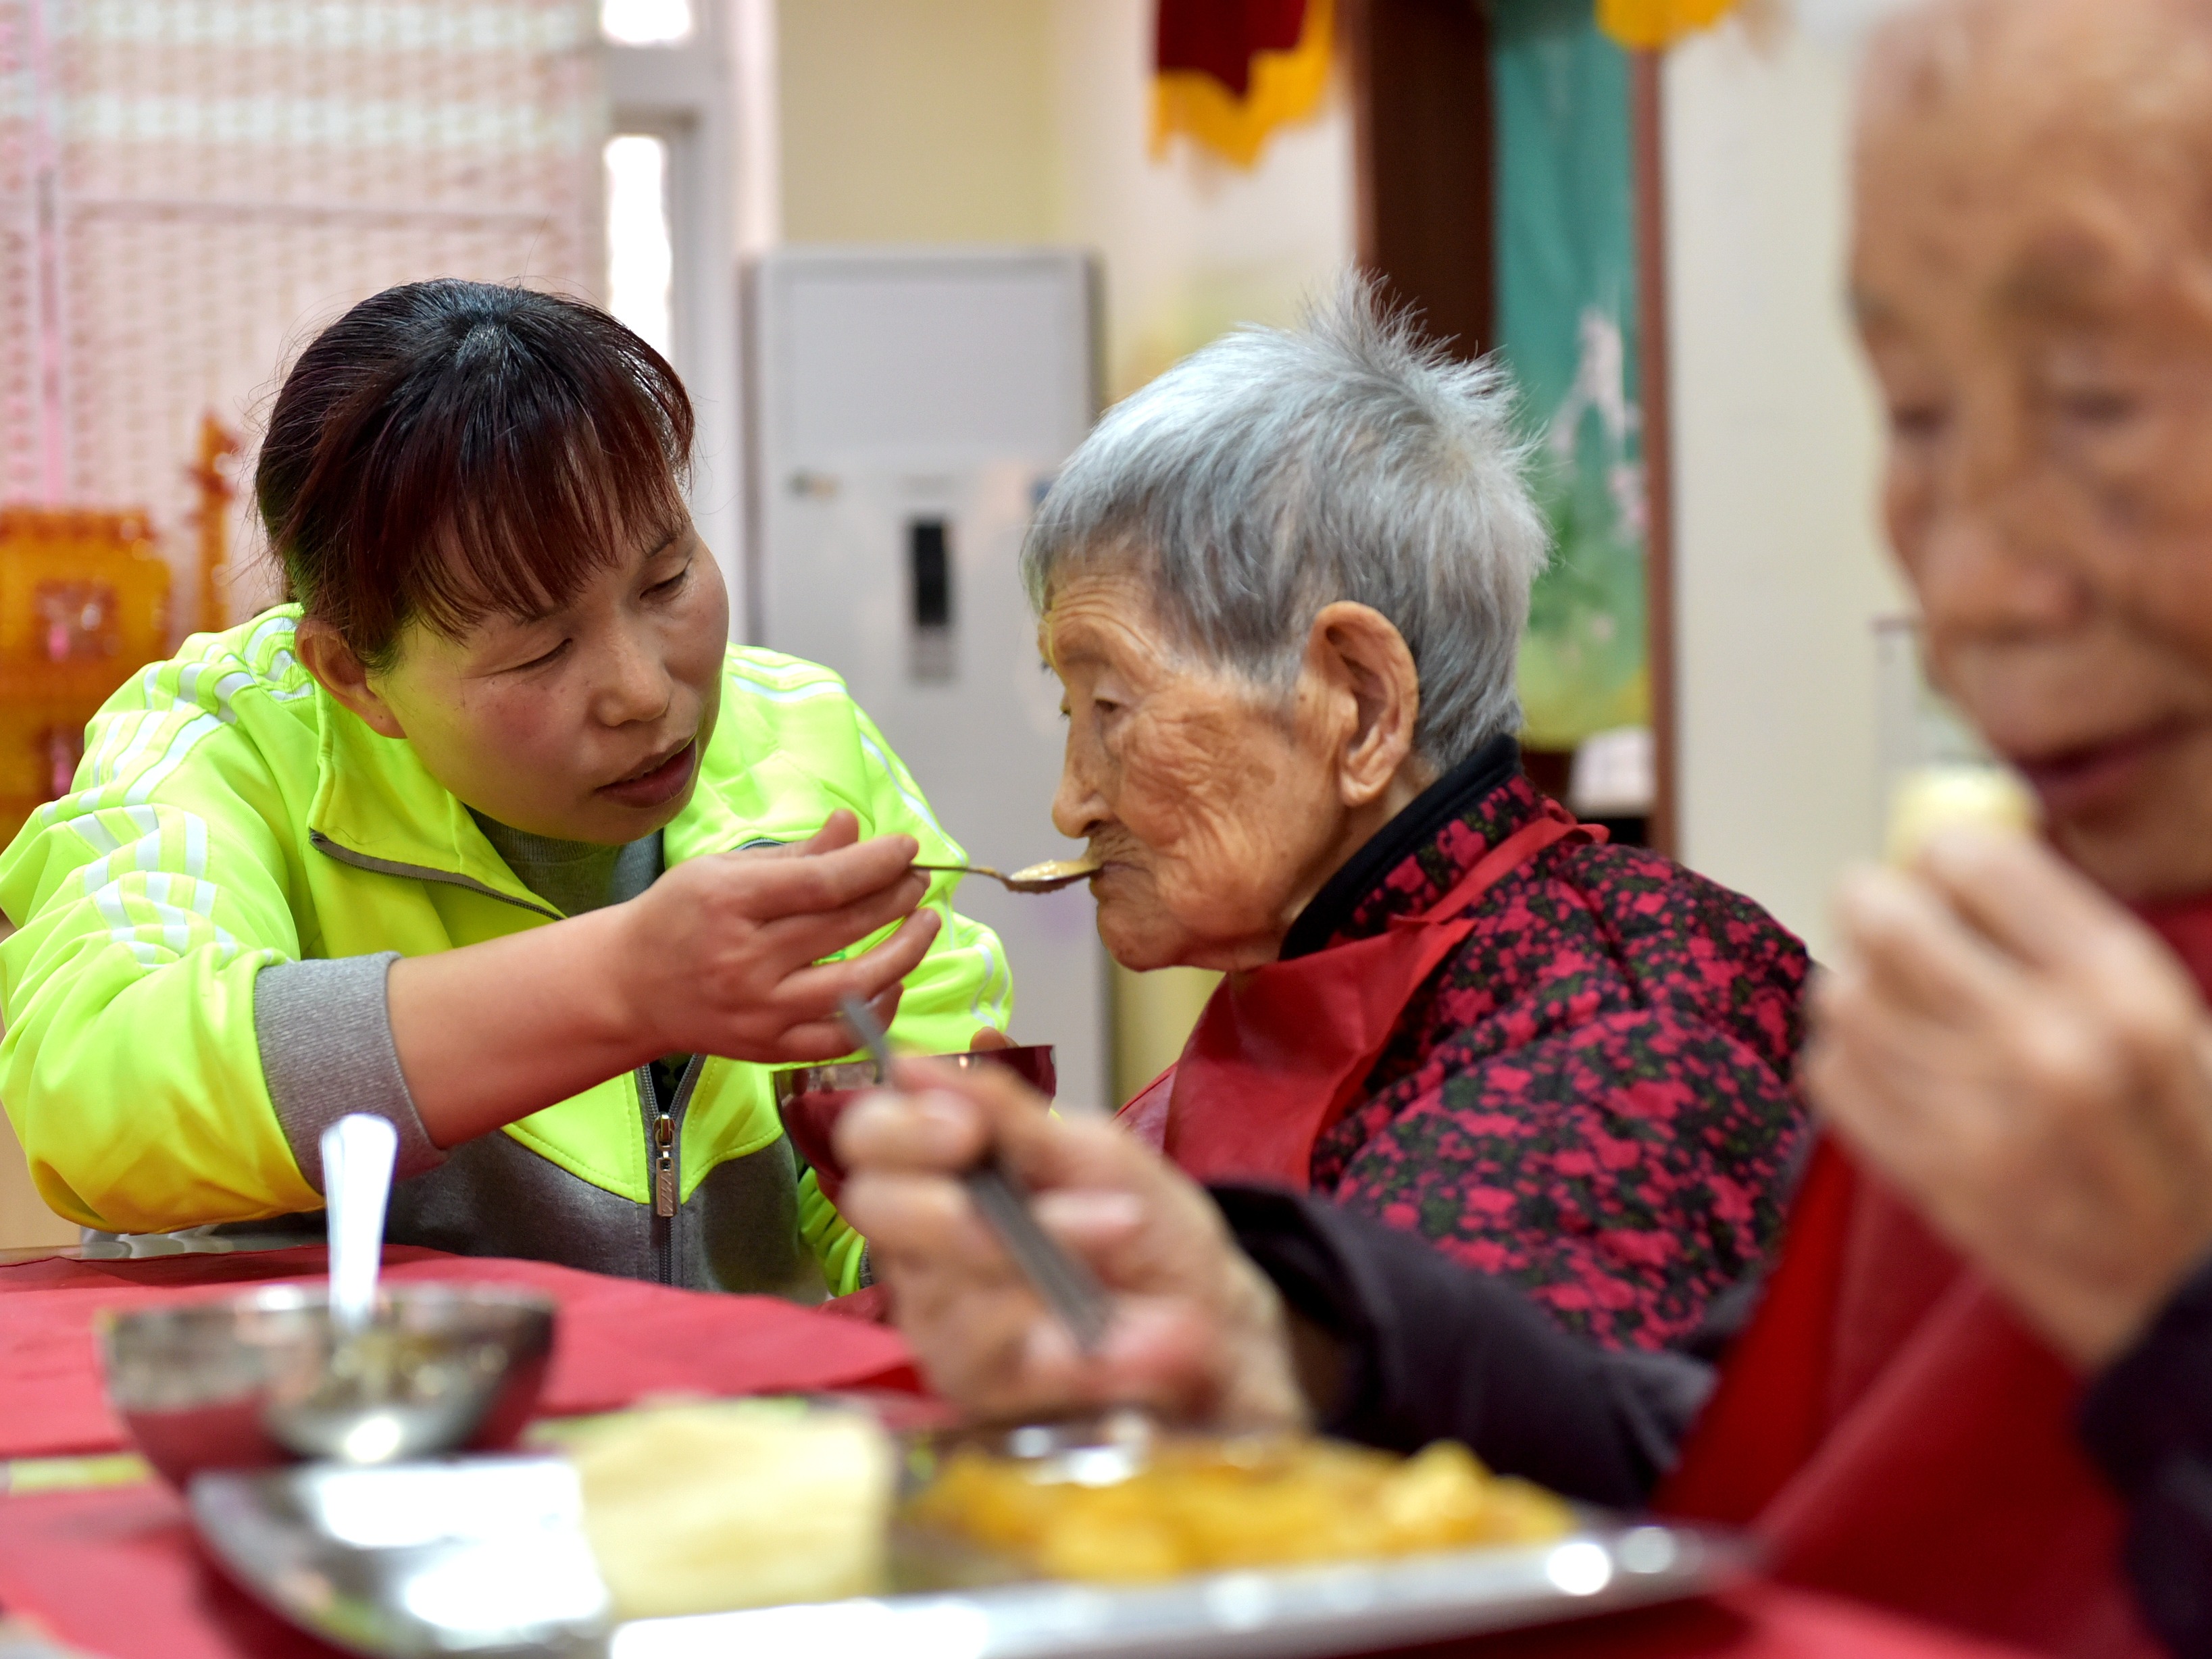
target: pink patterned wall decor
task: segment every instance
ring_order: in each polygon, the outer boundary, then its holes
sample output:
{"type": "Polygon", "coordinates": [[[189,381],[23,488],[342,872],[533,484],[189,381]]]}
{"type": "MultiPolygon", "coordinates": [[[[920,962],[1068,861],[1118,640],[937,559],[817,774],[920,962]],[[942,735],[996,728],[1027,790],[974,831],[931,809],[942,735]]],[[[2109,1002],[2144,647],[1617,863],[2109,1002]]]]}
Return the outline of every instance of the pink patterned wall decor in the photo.
{"type": "MultiPolygon", "coordinates": [[[[196,489],[189,472],[204,413],[246,434],[246,473],[265,406],[286,361],[319,326],[360,298],[395,283],[448,274],[594,293],[604,274],[599,172],[607,121],[591,0],[0,0],[0,501],[145,507],[188,596],[196,489]]],[[[234,619],[266,600],[275,586],[240,502],[238,546],[248,568],[228,605],[234,619]]]]}

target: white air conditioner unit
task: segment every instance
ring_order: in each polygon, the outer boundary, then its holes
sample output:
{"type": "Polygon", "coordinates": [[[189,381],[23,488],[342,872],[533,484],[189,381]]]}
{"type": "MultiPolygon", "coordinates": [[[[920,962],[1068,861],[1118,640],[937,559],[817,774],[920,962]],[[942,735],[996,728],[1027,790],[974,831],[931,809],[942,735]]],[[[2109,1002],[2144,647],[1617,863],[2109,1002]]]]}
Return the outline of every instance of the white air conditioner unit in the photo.
{"type": "MultiPolygon", "coordinates": [[[[1055,834],[1048,815],[1063,750],[1057,681],[1041,667],[1034,622],[1017,575],[1018,550],[1036,501],[1097,414],[1095,269],[1088,255],[1072,250],[790,248],[764,256],[749,274],[748,355],[753,455],[752,633],[760,644],[835,668],[908,765],[945,827],[975,861],[1004,869],[1076,851],[1055,834]]],[[[996,929],[1010,953],[1016,993],[1014,1030],[1020,1040],[1057,1044],[1062,1105],[1072,1110],[1110,1109],[1105,963],[1087,890],[1017,897],[978,878],[961,886],[958,908],[996,929]]]]}

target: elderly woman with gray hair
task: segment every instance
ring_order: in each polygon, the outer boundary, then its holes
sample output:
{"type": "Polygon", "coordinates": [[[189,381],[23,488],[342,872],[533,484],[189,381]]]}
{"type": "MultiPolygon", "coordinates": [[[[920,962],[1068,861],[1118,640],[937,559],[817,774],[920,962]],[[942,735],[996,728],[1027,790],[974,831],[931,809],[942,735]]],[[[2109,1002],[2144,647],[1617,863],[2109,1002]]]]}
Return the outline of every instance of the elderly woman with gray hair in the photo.
{"type": "Polygon", "coordinates": [[[1778,1227],[1802,1115],[1789,1079],[1808,963],[1799,943],[1750,902],[1647,851],[1607,845],[1533,790],[1518,763],[1516,651],[1547,541],[1510,425],[1510,390],[1493,368],[1451,362],[1352,286],[1303,331],[1243,330],[1200,351],[1111,410],[1061,471],[1036,517],[1023,561],[1046,660],[1063,682],[1069,737],[1054,820],[1103,863],[1092,882],[1104,943],[1131,969],[1191,963],[1227,974],[1176,1067],[1123,1109],[1121,1122],[1197,1178],[1309,1190],[1413,1234],[1523,1292],[1559,1324],[1610,1348],[1666,1349],[1691,1336],[1716,1297],[1759,1267],[1778,1227]]]}
{"type": "MultiPolygon", "coordinates": [[[[2021,1650],[2099,1659],[2153,1650],[2212,1656],[2212,7],[2194,0],[1934,0],[1893,20],[1870,53],[1857,132],[1850,295],[1888,421],[1884,503],[1893,551],[1922,611],[1929,672],[2039,797],[2043,836],[1954,825],[1902,868],[1857,872],[1838,895],[1838,947],[1801,1070],[1826,1132],[1792,1207],[1788,1247],[1657,1504],[1671,1512],[1758,1525],[1770,1569],[1798,1583],[1863,1595],[2021,1650]]],[[[1224,1425],[1323,1425],[1387,1446],[1460,1437],[1494,1463],[1590,1498],[1635,1503],[1667,1462],[1656,1356],[1575,1341],[1516,1304],[1498,1281],[1312,1199],[1195,1185],[1105,1126],[1048,1119],[1000,1083],[915,1066],[841,1124],[846,1213],[894,1277],[901,1318],[940,1385],[961,1399],[1036,1412],[1102,1399],[1144,1399],[1224,1425]],[[1015,1278],[951,1179],[992,1146],[1032,1183],[1041,1213],[1115,1288],[1116,1316],[1097,1357],[1080,1359],[1015,1278]]],[[[1729,1634],[1729,1651],[1793,1644],[1729,1634]]]]}

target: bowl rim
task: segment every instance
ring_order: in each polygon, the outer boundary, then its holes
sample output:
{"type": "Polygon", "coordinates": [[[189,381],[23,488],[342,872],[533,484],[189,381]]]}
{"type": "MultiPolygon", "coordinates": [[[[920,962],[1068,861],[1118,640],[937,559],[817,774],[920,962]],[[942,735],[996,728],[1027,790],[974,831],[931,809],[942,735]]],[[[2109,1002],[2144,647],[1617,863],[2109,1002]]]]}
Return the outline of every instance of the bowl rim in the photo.
{"type": "MultiPolygon", "coordinates": [[[[329,1306],[327,1282],[279,1281],[236,1294],[175,1303],[164,1301],[96,1310],[94,1324],[103,1334],[142,1320],[150,1323],[205,1321],[211,1322],[247,1313],[307,1312],[329,1306]]],[[[463,1304],[556,1316],[562,1304],[550,1294],[523,1286],[431,1280],[380,1284],[377,1295],[380,1304],[404,1303],[463,1304]]]]}
{"type": "MultiPolygon", "coordinates": [[[[878,1086],[873,1060],[861,1058],[778,1068],[770,1072],[775,1097],[779,1106],[805,1094],[855,1092],[878,1086]]],[[[1057,1048],[1054,1043],[1012,1044],[1000,1048],[960,1051],[927,1055],[899,1056],[947,1061],[964,1069],[980,1058],[1005,1066],[1006,1056],[1042,1054],[1050,1059],[1057,1048]]]]}

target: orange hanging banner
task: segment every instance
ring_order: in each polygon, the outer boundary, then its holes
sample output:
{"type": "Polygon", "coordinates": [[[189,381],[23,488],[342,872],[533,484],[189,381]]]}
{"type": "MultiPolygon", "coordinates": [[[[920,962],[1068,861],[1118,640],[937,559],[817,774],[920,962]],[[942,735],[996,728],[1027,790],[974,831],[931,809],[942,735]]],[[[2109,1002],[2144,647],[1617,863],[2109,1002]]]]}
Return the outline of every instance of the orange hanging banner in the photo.
{"type": "Polygon", "coordinates": [[[1741,0],[1596,0],[1596,21],[1600,29],[1625,47],[1638,50],[1662,50],[1688,33],[1712,27],[1738,5],[1741,0]]]}
{"type": "Polygon", "coordinates": [[[222,463],[240,454],[240,441],[210,411],[203,414],[196,464],[185,470],[197,489],[198,501],[194,517],[198,532],[198,612],[195,619],[197,631],[211,632],[223,629],[230,621],[228,601],[232,574],[228,555],[228,507],[236,496],[236,487],[222,463]]]}
{"type": "Polygon", "coordinates": [[[1334,48],[1334,0],[1158,0],[1152,153],[1160,157],[1175,134],[1184,134],[1243,167],[1252,167],[1274,130],[1312,113],[1325,90],[1334,48]]]}

